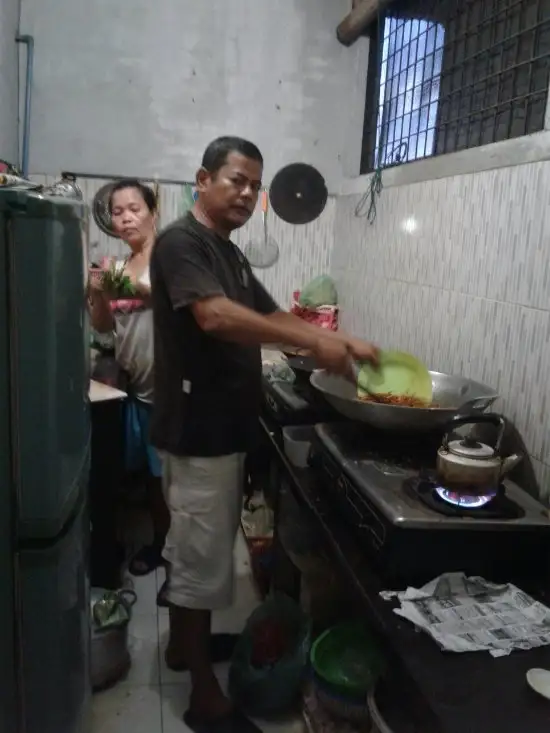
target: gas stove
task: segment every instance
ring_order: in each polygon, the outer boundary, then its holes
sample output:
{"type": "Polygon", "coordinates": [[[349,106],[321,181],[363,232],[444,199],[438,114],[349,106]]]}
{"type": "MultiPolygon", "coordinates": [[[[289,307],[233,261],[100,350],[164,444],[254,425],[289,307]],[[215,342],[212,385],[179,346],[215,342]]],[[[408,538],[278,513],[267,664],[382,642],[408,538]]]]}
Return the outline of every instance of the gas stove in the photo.
{"type": "MultiPolygon", "coordinates": [[[[335,419],[335,412],[320,394],[315,393],[308,380],[298,380],[293,384],[282,382],[271,382],[263,375],[262,382],[262,399],[261,416],[269,432],[282,448],[284,444],[282,429],[288,426],[305,426],[335,419]]],[[[249,478],[246,493],[250,496],[255,492],[262,493],[272,508],[277,506],[279,490],[282,479],[279,461],[274,455],[270,443],[260,432],[259,444],[254,454],[249,456],[247,464],[249,478]]]]}
{"type": "Polygon", "coordinates": [[[285,382],[271,382],[264,376],[262,381],[263,403],[263,412],[270,422],[274,422],[277,426],[304,425],[312,425],[318,422],[337,420],[337,415],[333,409],[324,399],[321,394],[315,391],[307,381],[298,380],[293,384],[285,382]]]}
{"type": "Polygon", "coordinates": [[[397,584],[424,583],[443,572],[460,570],[473,575],[478,574],[495,581],[522,580],[546,572],[550,547],[550,520],[544,507],[514,483],[505,480],[490,497],[457,496],[436,483],[435,460],[442,435],[402,436],[348,424],[316,424],[311,457],[311,465],[331,503],[353,530],[384,578],[397,584]]]}

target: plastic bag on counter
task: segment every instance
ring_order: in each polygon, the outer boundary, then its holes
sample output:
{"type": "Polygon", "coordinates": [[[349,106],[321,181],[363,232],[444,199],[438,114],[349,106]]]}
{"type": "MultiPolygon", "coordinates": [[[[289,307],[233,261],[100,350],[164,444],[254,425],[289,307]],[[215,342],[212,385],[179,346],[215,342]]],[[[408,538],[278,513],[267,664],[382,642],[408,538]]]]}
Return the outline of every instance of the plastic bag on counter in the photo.
{"type": "Polygon", "coordinates": [[[276,595],[268,599],[251,614],[235,648],[229,672],[229,690],[232,697],[247,712],[261,717],[286,712],[299,694],[308,660],[310,641],[310,630],[307,618],[296,603],[286,596],[276,595]]]}
{"type": "Polygon", "coordinates": [[[299,297],[299,304],[302,308],[315,309],[324,306],[336,306],[338,303],[338,295],[334,280],[327,275],[321,275],[312,280],[302,288],[299,297]]]}
{"type": "Polygon", "coordinates": [[[285,382],[291,384],[295,383],[296,376],[293,370],[288,365],[286,362],[281,362],[277,363],[264,363],[262,370],[265,378],[270,382],[285,382]]]}
{"type": "Polygon", "coordinates": [[[291,312],[303,320],[317,326],[334,331],[338,330],[338,317],[339,311],[338,306],[326,305],[319,306],[315,308],[305,308],[300,305],[300,291],[295,291],[293,295],[293,303],[291,307],[291,312]]]}

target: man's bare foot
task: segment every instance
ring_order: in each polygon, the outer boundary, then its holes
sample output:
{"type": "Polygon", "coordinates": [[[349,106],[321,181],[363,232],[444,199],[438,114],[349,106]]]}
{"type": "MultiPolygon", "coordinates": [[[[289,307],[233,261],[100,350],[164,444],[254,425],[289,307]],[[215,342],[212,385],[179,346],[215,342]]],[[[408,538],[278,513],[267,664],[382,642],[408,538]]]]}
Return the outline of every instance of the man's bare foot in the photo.
{"type": "Polygon", "coordinates": [[[191,694],[189,706],[189,710],[190,714],[200,720],[208,720],[219,719],[227,717],[233,712],[233,704],[223,693],[216,679],[216,684],[212,685],[210,690],[205,689],[198,692],[194,689],[191,694]]]}

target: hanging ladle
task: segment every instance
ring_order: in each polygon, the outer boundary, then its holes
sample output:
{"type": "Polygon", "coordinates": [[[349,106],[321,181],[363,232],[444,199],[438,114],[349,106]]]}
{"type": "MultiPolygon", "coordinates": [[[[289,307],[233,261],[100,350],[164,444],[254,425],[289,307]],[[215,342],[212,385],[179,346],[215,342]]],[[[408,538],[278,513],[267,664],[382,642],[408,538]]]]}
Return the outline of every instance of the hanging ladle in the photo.
{"type": "Polygon", "coordinates": [[[279,260],[279,247],[277,243],[268,233],[268,225],[267,221],[268,209],[268,196],[266,191],[262,191],[261,200],[263,232],[263,241],[261,242],[250,240],[245,244],[244,253],[252,267],[263,269],[271,267],[279,260]]]}

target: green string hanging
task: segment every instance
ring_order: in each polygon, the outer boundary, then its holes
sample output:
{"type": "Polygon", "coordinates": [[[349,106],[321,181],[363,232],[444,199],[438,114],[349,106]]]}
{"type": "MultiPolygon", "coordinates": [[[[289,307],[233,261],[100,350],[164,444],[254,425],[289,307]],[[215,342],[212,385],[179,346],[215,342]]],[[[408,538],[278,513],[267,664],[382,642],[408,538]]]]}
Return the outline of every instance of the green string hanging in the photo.
{"type": "Polygon", "coordinates": [[[366,216],[371,226],[375,221],[377,212],[376,207],[377,198],[381,195],[383,189],[382,174],[382,170],[381,166],[377,166],[371,177],[367,190],[358,203],[355,209],[355,216],[361,218],[366,216]]]}

